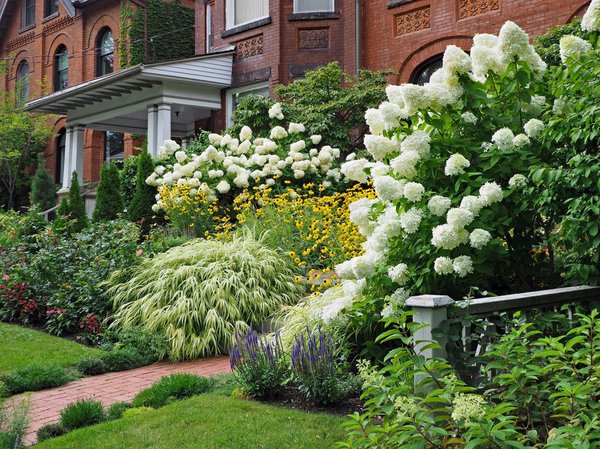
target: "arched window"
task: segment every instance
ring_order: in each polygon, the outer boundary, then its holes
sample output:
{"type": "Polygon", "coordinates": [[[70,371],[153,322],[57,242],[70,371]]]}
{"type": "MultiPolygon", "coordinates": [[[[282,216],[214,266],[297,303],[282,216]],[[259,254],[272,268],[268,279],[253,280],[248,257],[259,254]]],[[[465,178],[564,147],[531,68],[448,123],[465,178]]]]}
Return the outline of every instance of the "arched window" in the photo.
{"type": "Polygon", "coordinates": [[[62,184],[63,179],[63,172],[65,159],[66,137],[66,131],[63,127],[58,133],[56,141],[56,146],[55,177],[55,182],[58,184],[62,184]]]}
{"type": "Polygon", "coordinates": [[[65,89],[68,85],[68,52],[67,48],[62,44],[57,50],[55,54],[54,69],[54,90],[59,91],[65,89]]]}
{"type": "Polygon", "coordinates": [[[28,62],[24,60],[19,65],[17,71],[17,75],[16,79],[17,81],[16,90],[17,104],[22,105],[27,102],[29,98],[30,88],[30,70],[28,62]]]}
{"type": "Polygon", "coordinates": [[[104,28],[99,35],[97,43],[97,66],[96,75],[99,76],[105,75],[113,72],[114,66],[114,40],[112,31],[108,28],[104,28]]]}
{"type": "Polygon", "coordinates": [[[423,63],[416,68],[411,77],[410,82],[414,84],[423,85],[429,81],[434,72],[441,68],[443,64],[443,55],[438,55],[431,58],[423,63]]]}

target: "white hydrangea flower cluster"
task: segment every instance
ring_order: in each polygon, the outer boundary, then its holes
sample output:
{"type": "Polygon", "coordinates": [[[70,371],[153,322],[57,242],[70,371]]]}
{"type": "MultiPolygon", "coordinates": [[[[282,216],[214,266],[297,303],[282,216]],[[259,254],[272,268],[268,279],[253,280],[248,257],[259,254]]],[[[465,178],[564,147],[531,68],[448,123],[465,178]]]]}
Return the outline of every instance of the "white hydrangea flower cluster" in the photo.
{"type": "Polygon", "coordinates": [[[566,63],[572,59],[576,59],[582,55],[592,50],[592,44],[589,42],[576,36],[569,35],[567,36],[563,36],[560,40],[560,52],[561,62],[566,63]]]}
{"type": "MultiPolygon", "coordinates": [[[[281,126],[276,126],[271,129],[269,138],[253,136],[253,130],[244,125],[237,137],[229,135],[209,134],[208,139],[210,144],[199,154],[189,154],[173,141],[168,139],[160,149],[159,157],[165,163],[158,166],[146,181],[150,185],[156,186],[167,185],[185,185],[191,187],[190,194],[204,193],[209,201],[214,201],[220,196],[256,185],[260,191],[272,186],[281,178],[302,180],[307,177],[321,182],[326,186],[341,180],[341,174],[339,166],[340,151],[327,145],[318,148],[313,146],[321,143],[321,136],[315,135],[308,137],[304,135],[306,131],[304,124],[290,123],[287,130],[281,126]],[[293,137],[294,141],[288,142],[293,137]]],[[[280,115],[280,106],[275,105],[270,112],[277,119],[280,115]]],[[[158,199],[153,209],[156,213],[164,207],[158,199]]]]}
{"type": "Polygon", "coordinates": [[[583,31],[596,31],[600,30],[600,0],[592,0],[583,18],[581,23],[581,27],[583,31]]]}
{"type": "Polygon", "coordinates": [[[523,30],[514,23],[509,21],[505,23],[501,29],[498,37],[488,34],[479,34],[474,37],[473,46],[470,53],[472,62],[473,74],[476,78],[484,79],[490,71],[496,74],[500,74],[505,71],[508,65],[517,58],[525,62],[535,74],[541,75],[546,69],[547,65],[535,51],[533,47],[529,43],[529,37],[523,30]]]}
{"type": "Polygon", "coordinates": [[[453,410],[451,416],[454,421],[462,421],[467,424],[475,422],[481,417],[485,415],[484,404],[485,406],[485,400],[482,396],[474,394],[457,393],[452,402],[453,410]]]}

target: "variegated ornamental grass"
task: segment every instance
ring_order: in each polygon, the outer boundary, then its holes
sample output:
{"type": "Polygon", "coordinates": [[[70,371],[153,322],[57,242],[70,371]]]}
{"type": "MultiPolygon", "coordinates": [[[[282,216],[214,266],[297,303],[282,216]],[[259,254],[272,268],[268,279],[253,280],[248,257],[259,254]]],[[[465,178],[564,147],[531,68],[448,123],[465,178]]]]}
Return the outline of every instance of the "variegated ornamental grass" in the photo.
{"type": "Polygon", "coordinates": [[[116,311],[113,327],[122,328],[139,325],[166,336],[170,344],[170,355],[172,359],[188,359],[225,353],[236,331],[259,325],[282,305],[295,303],[304,289],[294,281],[294,275],[286,260],[277,252],[266,247],[247,234],[235,237],[231,242],[197,240],[144,260],[138,265],[125,271],[115,273],[109,281],[109,293],[113,298],[116,311]]]}

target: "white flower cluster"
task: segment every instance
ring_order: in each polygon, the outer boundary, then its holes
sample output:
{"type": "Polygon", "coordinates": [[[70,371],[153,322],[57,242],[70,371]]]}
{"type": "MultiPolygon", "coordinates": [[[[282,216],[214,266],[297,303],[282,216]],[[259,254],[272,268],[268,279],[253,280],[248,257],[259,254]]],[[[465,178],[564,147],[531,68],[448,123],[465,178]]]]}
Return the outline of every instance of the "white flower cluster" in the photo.
{"type": "Polygon", "coordinates": [[[442,275],[448,275],[455,273],[462,278],[474,272],[472,259],[468,256],[464,255],[454,259],[445,256],[437,258],[434,262],[434,269],[437,274],[442,275]]]}
{"type": "Polygon", "coordinates": [[[468,424],[476,421],[485,415],[484,405],[486,400],[482,396],[474,394],[457,393],[452,402],[453,410],[451,416],[454,421],[462,421],[468,424]]]}
{"type": "Polygon", "coordinates": [[[571,59],[575,59],[588,52],[592,49],[592,44],[589,42],[576,36],[569,35],[567,36],[563,36],[560,40],[560,51],[561,61],[564,63],[571,59]]]}
{"type": "MultiPolygon", "coordinates": [[[[204,193],[209,201],[215,201],[218,195],[224,195],[235,189],[242,190],[254,185],[263,190],[275,184],[279,178],[301,180],[308,176],[326,185],[339,181],[341,177],[339,166],[340,151],[326,145],[320,148],[310,146],[319,144],[322,136],[316,135],[305,137],[305,125],[296,123],[290,123],[287,130],[281,126],[276,126],[271,130],[269,138],[254,137],[252,129],[246,126],[242,128],[238,137],[228,135],[210,134],[208,138],[210,143],[200,154],[188,154],[174,141],[168,139],[160,149],[159,158],[164,161],[146,181],[150,185],[185,185],[191,187],[190,194],[204,193]],[[294,141],[286,143],[293,137],[294,141]]],[[[280,108],[276,104],[270,111],[275,117],[279,117],[280,108]]],[[[165,205],[158,201],[152,209],[158,212],[165,205]]]]}
{"type": "Polygon", "coordinates": [[[596,31],[600,30],[600,0],[592,0],[583,18],[581,23],[581,27],[583,31],[596,31]]]}
{"type": "Polygon", "coordinates": [[[533,47],[529,44],[529,37],[523,30],[514,23],[509,21],[505,23],[501,29],[498,37],[488,34],[479,34],[474,37],[473,46],[470,53],[471,57],[474,76],[479,78],[484,79],[490,71],[493,73],[499,74],[505,71],[508,64],[514,61],[516,58],[526,63],[534,73],[541,75],[546,69],[547,65],[535,51],[533,47]]]}

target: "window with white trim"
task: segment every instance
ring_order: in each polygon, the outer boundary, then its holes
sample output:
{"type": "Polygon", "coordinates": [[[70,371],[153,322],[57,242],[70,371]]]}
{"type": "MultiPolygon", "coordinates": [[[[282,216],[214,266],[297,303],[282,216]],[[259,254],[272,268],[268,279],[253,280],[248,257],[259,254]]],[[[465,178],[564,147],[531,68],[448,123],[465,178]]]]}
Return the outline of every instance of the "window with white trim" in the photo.
{"type": "Polygon", "coordinates": [[[233,114],[237,106],[245,96],[252,94],[256,95],[269,96],[269,82],[240,87],[228,90],[226,99],[227,127],[233,126],[233,114]]]}
{"type": "Polygon", "coordinates": [[[334,12],[334,0],[294,0],[294,12],[297,13],[320,12],[334,12]]]}
{"type": "Polygon", "coordinates": [[[35,0],[23,0],[23,10],[21,27],[23,28],[31,26],[35,24],[35,0]]]}
{"type": "Polygon", "coordinates": [[[17,103],[20,107],[28,101],[30,92],[30,69],[29,65],[27,61],[22,61],[19,65],[17,71],[16,97],[17,103]]]}
{"type": "Polygon", "coordinates": [[[105,163],[109,164],[112,162],[116,162],[119,166],[125,157],[124,146],[124,134],[122,133],[107,131],[105,131],[105,144],[104,148],[105,152],[105,163]]]}
{"type": "Polygon", "coordinates": [[[207,3],[205,7],[205,16],[206,38],[206,53],[212,53],[213,49],[212,41],[213,37],[212,24],[212,9],[210,3],[207,3]]]}
{"type": "Polygon", "coordinates": [[[227,29],[233,28],[244,24],[253,22],[263,18],[269,17],[269,0],[227,0],[227,29]]]}

